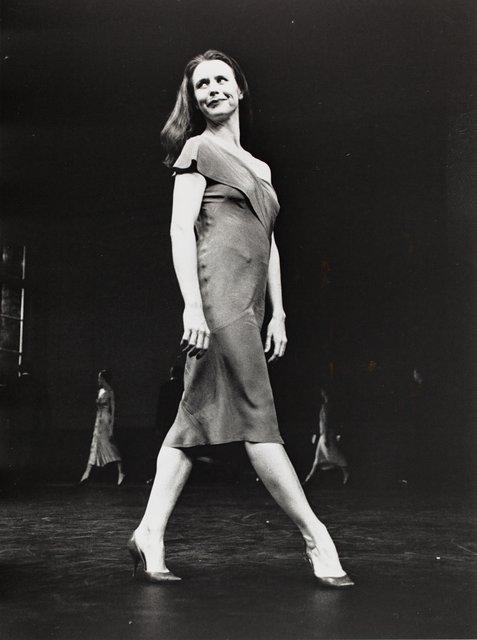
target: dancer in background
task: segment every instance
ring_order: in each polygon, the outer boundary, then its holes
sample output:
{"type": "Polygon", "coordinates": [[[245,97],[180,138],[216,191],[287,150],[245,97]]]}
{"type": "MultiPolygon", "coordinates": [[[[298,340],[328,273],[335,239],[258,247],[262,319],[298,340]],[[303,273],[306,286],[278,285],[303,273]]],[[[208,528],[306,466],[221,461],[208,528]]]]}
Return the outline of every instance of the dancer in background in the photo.
{"type": "Polygon", "coordinates": [[[165,439],[157,460],[156,474],[144,516],[128,542],[135,569],[142,561],[146,579],[155,582],[179,580],[166,568],[164,538],[167,522],[190,473],[199,446],[241,441],[257,474],[274,498],[300,530],[315,577],[322,586],[338,588],[354,585],[343,569],[331,536],[310,507],[295,471],[285,451],[279,431],[264,351],[271,354],[268,361],[276,361],[284,355],[287,341],[281,289],[280,260],[273,229],[279,206],[268,165],[245,150],[241,143],[241,130],[247,110],[248,84],[236,61],[222,53],[211,50],[192,59],[187,65],[174,109],[162,132],[168,154],[167,163],[176,171],[171,228],[173,260],[184,303],[182,344],[188,352],[183,395],[175,421],[165,439]],[[260,332],[264,316],[267,286],[272,310],[264,349],[260,332]]]}
{"type": "Polygon", "coordinates": [[[113,432],[115,416],[115,401],[114,392],[111,385],[112,375],[108,370],[101,370],[98,375],[98,381],[99,389],[96,402],[97,406],[97,410],[93,436],[91,444],[90,453],[86,468],[80,481],[80,485],[88,481],[93,466],[103,467],[107,464],[114,462],[117,464],[118,476],[117,483],[119,487],[123,483],[125,476],[123,471],[122,460],[119,450],[113,441],[113,432]]]}
{"type": "Polygon", "coordinates": [[[323,400],[319,415],[319,425],[318,434],[315,433],[312,438],[313,445],[317,440],[315,455],[313,465],[304,482],[305,483],[309,482],[317,470],[321,470],[340,469],[343,475],[343,484],[346,484],[350,476],[348,465],[345,457],[339,448],[338,441],[340,437],[336,430],[340,427],[339,414],[339,410],[336,401],[331,393],[322,388],[321,395],[323,400]]]}

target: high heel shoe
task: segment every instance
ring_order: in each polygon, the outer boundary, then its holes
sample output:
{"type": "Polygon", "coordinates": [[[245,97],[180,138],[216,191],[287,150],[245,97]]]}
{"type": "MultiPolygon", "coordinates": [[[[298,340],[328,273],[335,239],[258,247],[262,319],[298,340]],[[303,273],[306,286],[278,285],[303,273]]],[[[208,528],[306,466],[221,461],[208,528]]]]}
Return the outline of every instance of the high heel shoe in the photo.
{"type": "Polygon", "coordinates": [[[305,554],[305,559],[307,559],[311,566],[316,580],[318,581],[320,585],[326,588],[337,589],[347,588],[351,587],[355,584],[351,578],[346,574],[342,576],[335,577],[329,576],[323,577],[316,575],[314,566],[312,558],[312,552],[308,549],[306,549],[305,554]]]}
{"type": "Polygon", "coordinates": [[[182,579],[169,571],[161,572],[153,572],[147,571],[147,566],[145,556],[136,541],[133,534],[127,543],[127,547],[132,558],[133,564],[133,577],[135,577],[139,563],[142,562],[143,566],[144,575],[147,580],[154,583],[158,583],[174,581],[179,581],[182,579]]]}

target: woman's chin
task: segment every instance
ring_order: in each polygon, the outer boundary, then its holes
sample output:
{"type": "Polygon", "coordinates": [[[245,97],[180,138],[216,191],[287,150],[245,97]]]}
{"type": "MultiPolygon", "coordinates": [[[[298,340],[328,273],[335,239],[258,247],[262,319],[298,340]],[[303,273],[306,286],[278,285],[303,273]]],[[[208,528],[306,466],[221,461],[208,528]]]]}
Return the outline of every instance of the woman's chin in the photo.
{"type": "Polygon", "coordinates": [[[210,111],[205,114],[206,119],[215,124],[219,124],[225,122],[231,117],[235,110],[227,110],[223,109],[225,110],[210,111]]]}

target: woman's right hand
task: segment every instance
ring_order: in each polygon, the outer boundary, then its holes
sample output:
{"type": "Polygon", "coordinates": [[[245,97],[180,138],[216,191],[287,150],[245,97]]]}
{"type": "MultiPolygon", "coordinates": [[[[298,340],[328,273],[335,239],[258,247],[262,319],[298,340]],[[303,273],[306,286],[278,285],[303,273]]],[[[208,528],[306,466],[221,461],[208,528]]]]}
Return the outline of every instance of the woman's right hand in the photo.
{"type": "Polygon", "coordinates": [[[188,356],[200,358],[205,354],[209,346],[210,332],[203,311],[202,307],[186,306],[183,313],[183,318],[184,332],[181,341],[181,346],[182,350],[188,352],[188,356]]]}

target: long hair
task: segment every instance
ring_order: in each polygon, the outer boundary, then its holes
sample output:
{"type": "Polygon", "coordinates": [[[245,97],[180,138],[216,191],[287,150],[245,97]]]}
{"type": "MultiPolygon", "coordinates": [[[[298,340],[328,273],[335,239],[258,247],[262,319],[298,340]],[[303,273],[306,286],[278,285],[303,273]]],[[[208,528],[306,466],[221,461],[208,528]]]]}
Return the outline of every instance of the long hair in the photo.
{"type": "Polygon", "coordinates": [[[211,49],[192,58],[186,65],[183,78],[179,89],[174,107],[168,119],[161,132],[161,140],[166,152],[165,164],[169,167],[173,165],[187,139],[203,132],[206,126],[205,118],[200,111],[196,102],[192,85],[192,76],[197,66],[202,62],[212,60],[219,60],[230,66],[234,73],[235,79],[243,95],[239,105],[239,114],[242,138],[246,139],[249,133],[251,121],[251,114],[248,84],[239,64],[231,57],[219,51],[211,49]]]}

